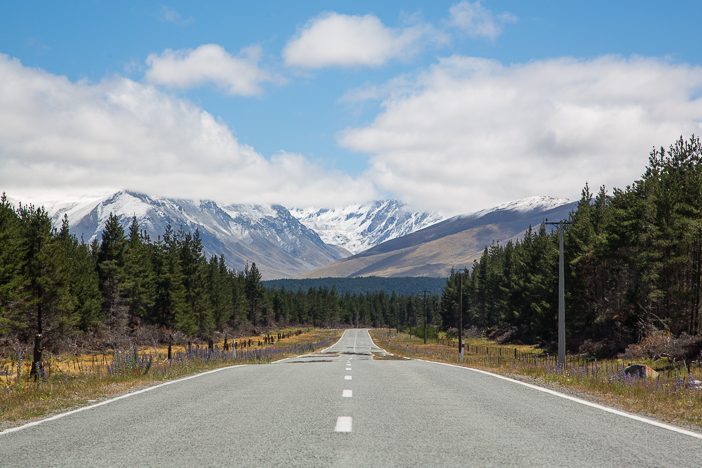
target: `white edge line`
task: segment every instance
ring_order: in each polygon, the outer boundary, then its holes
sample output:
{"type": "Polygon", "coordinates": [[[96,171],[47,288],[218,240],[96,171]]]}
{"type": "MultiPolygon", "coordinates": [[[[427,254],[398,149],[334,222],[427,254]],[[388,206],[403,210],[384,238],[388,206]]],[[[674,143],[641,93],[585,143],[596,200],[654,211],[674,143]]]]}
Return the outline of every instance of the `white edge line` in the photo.
{"type": "Polygon", "coordinates": [[[702,439],[702,434],[657,421],[655,420],[629,413],[599,404],[568,395],[546,388],[524,382],[497,374],[479,369],[434,361],[419,359],[414,359],[422,362],[458,368],[483,374],[514,383],[555,396],[607,412],[675,432],[693,437],[698,439],[702,439]]]}
{"type": "Polygon", "coordinates": [[[55,415],[47,418],[27,423],[21,426],[10,428],[0,432],[0,436],[19,431],[42,424],[46,422],[57,420],[67,416],[95,408],[124,399],[154,390],[162,387],[197,378],[206,375],[226,370],[245,366],[245,364],[239,364],[215,369],[189,376],[169,381],[156,385],[108,399],[91,405],[80,407],[76,409],[61,413],[55,415]]]}
{"type": "Polygon", "coordinates": [[[349,329],[345,329],[338,341],[332,345],[326,348],[321,351],[319,351],[323,353],[332,348],[336,346],[343,338],[347,331],[349,331],[349,329]]]}
{"type": "MultiPolygon", "coordinates": [[[[370,334],[370,329],[366,329],[368,335],[371,342],[374,347],[379,349],[383,352],[389,355],[392,355],[392,353],[389,353],[385,350],[376,345],[372,338],[372,337],[370,334]]],[[[428,362],[430,362],[429,360],[428,362]]],[[[372,352],[371,353],[372,355],[372,352]]]]}

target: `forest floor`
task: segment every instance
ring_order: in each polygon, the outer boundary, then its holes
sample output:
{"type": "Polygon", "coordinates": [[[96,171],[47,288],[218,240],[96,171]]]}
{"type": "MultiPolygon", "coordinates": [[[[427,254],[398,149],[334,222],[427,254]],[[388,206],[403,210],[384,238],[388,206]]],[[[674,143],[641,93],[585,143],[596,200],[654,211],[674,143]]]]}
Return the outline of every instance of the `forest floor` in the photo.
{"type": "Polygon", "coordinates": [[[237,344],[250,339],[253,345],[242,349],[224,351],[223,339],[216,343],[214,352],[210,352],[206,347],[199,346],[188,353],[185,346],[172,346],[172,360],[167,359],[167,345],[142,346],[135,350],[126,350],[121,353],[111,353],[45,356],[46,377],[36,382],[29,378],[30,361],[20,355],[0,357],[0,431],[34,419],[46,416],[175,379],[222,367],[246,364],[262,364],[325,348],[337,341],[343,330],[327,329],[307,329],[287,328],[267,333],[277,338],[273,343],[266,343],[264,336],[236,337],[237,344]],[[287,336],[277,341],[278,332],[287,336]]]}
{"type": "MultiPolygon", "coordinates": [[[[371,336],[378,346],[398,356],[442,362],[489,371],[518,380],[549,388],[584,399],[633,413],[654,418],[696,431],[702,432],[702,388],[691,385],[694,380],[702,380],[702,368],[693,366],[690,377],[683,368],[664,371],[655,379],[633,378],[624,374],[623,370],[629,363],[619,359],[593,361],[577,356],[569,356],[565,372],[559,372],[556,367],[555,356],[548,356],[541,350],[533,346],[501,344],[482,338],[465,339],[464,361],[458,361],[457,340],[428,340],[427,344],[415,336],[389,329],[371,330],[371,336]]],[[[655,364],[644,360],[637,360],[636,364],[655,364]]]]}

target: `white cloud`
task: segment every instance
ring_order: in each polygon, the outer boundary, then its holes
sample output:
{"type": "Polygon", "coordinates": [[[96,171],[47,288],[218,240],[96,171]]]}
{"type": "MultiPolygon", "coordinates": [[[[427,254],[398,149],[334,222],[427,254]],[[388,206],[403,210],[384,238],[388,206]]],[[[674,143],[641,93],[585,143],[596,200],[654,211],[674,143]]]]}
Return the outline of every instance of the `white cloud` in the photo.
{"type": "Polygon", "coordinates": [[[164,5],[162,5],[160,11],[159,18],[163,21],[171,23],[180,26],[184,26],[189,24],[192,22],[192,18],[187,17],[183,17],[179,12],[172,8],[164,5]]]}
{"type": "Polygon", "coordinates": [[[379,66],[393,59],[402,59],[413,55],[428,42],[436,42],[441,43],[447,40],[444,34],[425,24],[420,23],[399,28],[388,28],[375,15],[346,15],[335,13],[326,13],[311,20],[285,46],[283,54],[286,65],[305,68],[379,66]]]}
{"type": "Polygon", "coordinates": [[[214,84],[228,94],[248,96],[262,93],[262,83],[280,80],[259,67],[258,63],[260,59],[261,51],[260,46],[254,46],[243,49],[238,57],[231,55],[223,48],[216,44],[204,44],[194,49],[176,50],[167,50],[160,54],[150,54],[146,61],[149,68],[146,73],[146,78],[149,82],[173,88],[179,88],[184,89],[209,84],[214,84]]]}
{"type": "Polygon", "coordinates": [[[483,6],[480,1],[472,2],[466,1],[462,1],[450,7],[449,11],[450,15],[449,24],[452,26],[465,32],[472,37],[480,37],[495,40],[502,32],[503,26],[517,21],[517,17],[509,13],[505,13],[495,14],[483,6]]]}
{"type": "Polygon", "coordinates": [[[346,130],[339,139],[346,147],[372,155],[370,173],[379,187],[418,207],[443,210],[447,213],[470,212],[506,201],[537,194],[577,197],[584,183],[623,187],[642,174],[651,146],[671,144],[677,136],[702,132],[702,67],[676,64],[661,60],[640,58],[602,57],[590,60],[563,58],[506,66],[496,61],[466,57],[446,58],[417,78],[405,94],[388,96],[382,104],[382,111],[368,127],[346,130]]]}
{"type": "Polygon", "coordinates": [[[130,188],[154,194],[192,198],[210,198],[221,202],[278,203],[303,206],[321,203],[348,203],[375,196],[371,182],[324,170],[300,155],[280,154],[268,160],[252,148],[237,141],[228,127],[210,114],[187,101],[170,96],[151,86],[118,77],[97,83],[73,82],[66,78],[23,66],[20,62],[0,54],[0,157],[0,190],[21,199],[59,198],[103,192],[108,189],[130,188]]]}

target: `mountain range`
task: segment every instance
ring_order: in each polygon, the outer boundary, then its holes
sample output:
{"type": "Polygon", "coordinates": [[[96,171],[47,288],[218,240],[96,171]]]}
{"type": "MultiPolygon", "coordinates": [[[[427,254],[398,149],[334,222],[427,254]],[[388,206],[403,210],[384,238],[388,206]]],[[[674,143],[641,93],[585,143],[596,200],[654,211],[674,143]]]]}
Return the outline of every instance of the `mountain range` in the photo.
{"type": "Polygon", "coordinates": [[[563,199],[548,197],[531,197],[467,215],[455,216],[409,234],[384,242],[365,251],[330,264],[306,274],[307,278],[372,276],[393,277],[420,276],[445,277],[454,269],[469,268],[481,255],[484,248],[494,242],[504,242],[521,238],[529,226],[539,226],[546,218],[555,221],[565,219],[578,203],[563,199]]]}
{"type": "Polygon", "coordinates": [[[433,224],[443,219],[439,214],[413,211],[406,208],[402,203],[395,200],[380,200],[338,208],[321,208],[291,209],[291,214],[300,220],[304,225],[318,233],[321,238],[325,243],[342,246],[355,255],[388,240],[406,235],[433,224]]]}
{"type": "Polygon", "coordinates": [[[192,232],[199,229],[205,255],[223,255],[231,267],[241,271],[247,263],[256,263],[265,279],[374,276],[396,277],[407,276],[445,277],[451,269],[470,266],[486,245],[520,237],[528,226],[538,225],[546,218],[554,220],[565,218],[575,205],[567,200],[541,196],[524,199],[474,213],[445,219],[435,213],[412,211],[399,201],[383,200],[340,207],[314,208],[287,208],[281,205],[219,204],[210,200],[192,200],[160,197],[128,190],[122,190],[106,196],[44,205],[56,226],[67,216],[73,233],[87,243],[99,237],[108,215],[114,213],[126,229],[134,215],[152,240],[157,240],[170,224],[174,230],[192,232]]]}
{"type": "Polygon", "coordinates": [[[64,215],[68,216],[72,232],[87,243],[99,236],[109,214],[114,213],[126,229],[134,215],[152,240],[157,240],[170,224],[174,229],[193,233],[199,229],[205,255],[223,255],[230,267],[241,271],[247,263],[255,262],[265,278],[276,278],[293,276],[327,264],[350,254],[344,248],[325,244],[316,233],[302,224],[282,205],[255,205],[233,204],[221,206],[211,200],[191,200],[157,197],[131,191],[123,190],[101,199],[93,199],[56,205],[48,208],[54,222],[58,224],[64,215]]]}

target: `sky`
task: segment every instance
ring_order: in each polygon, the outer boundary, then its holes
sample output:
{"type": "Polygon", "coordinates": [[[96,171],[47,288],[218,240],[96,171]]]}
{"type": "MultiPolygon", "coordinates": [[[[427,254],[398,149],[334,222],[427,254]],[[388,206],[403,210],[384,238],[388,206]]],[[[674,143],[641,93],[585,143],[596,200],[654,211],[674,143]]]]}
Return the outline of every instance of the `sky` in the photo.
{"type": "Polygon", "coordinates": [[[702,14],[702,2],[694,1],[391,1],[150,2],[1,2],[0,7],[0,189],[15,198],[37,201],[85,197],[125,188],[157,195],[241,203],[278,203],[291,207],[331,207],[393,197],[414,208],[446,214],[466,213],[537,194],[577,199],[584,184],[623,188],[642,174],[652,147],[669,145],[681,135],[702,134],[702,57],[698,22],[702,14]]]}

